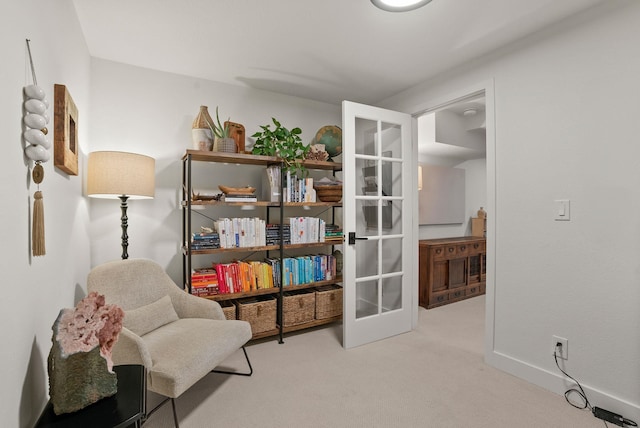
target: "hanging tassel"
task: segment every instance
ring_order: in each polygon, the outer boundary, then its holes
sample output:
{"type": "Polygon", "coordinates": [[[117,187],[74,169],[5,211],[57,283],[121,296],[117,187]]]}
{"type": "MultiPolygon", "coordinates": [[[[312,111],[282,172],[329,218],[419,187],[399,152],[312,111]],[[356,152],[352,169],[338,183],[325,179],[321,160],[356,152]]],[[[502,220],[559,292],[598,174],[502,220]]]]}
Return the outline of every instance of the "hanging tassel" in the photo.
{"type": "Polygon", "coordinates": [[[32,237],[32,252],[33,256],[42,256],[46,254],[45,245],[44,214],[43,199],[42,192],[38,190],[34,194],[34,207],[33,214],[32,237]]]}

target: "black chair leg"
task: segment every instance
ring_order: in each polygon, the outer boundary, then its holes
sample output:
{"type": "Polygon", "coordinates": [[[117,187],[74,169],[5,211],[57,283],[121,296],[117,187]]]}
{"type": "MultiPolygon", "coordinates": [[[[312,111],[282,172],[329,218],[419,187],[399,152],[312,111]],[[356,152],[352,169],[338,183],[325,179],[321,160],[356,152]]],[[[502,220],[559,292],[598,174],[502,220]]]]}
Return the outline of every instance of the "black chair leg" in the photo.
{"type": "Polygon", "coordinates": [[[155,407],[148,413],[146,415],[144,419],[143,424],[147,421],[149,417],[170,400],[172,405],[173,415],[174,420],[175,428],[179,428],[179,424],[176,411],[175,400],[174,398],[167,397],[155,407]]]}
{"type": "Polygon", "coordinates": [[[179,428],[179,424],[177,416],[176,408],[175,403],[175,399],[173,398],[171,398],[171,402],[173,410],[173,414],[175,426],[175,428],[179,428]]]}
{"type": "Polygon", "coordinates": [[[212,370],[213,373],[217,373],[234,375],[245,376],[251,376],[253,372],[253,369],[251,364],[246,350],[244,346],[242,347],[245,357],[245,358],[249,367],[249,373],[244,373],[235,371],[215,370],[217,369],[212,370]]]}

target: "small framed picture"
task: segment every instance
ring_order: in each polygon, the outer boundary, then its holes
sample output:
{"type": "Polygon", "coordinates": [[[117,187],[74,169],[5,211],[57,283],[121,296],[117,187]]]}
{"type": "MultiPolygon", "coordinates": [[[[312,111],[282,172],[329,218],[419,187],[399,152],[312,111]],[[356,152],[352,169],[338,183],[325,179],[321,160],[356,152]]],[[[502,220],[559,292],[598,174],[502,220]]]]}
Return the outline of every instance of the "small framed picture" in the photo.
{"type": "Polygon", "coordinates": [[[54,87],[54,166],[70,175],[78,175],[78,110],[70,94],[65,85],[55,84],[54,87]]]}

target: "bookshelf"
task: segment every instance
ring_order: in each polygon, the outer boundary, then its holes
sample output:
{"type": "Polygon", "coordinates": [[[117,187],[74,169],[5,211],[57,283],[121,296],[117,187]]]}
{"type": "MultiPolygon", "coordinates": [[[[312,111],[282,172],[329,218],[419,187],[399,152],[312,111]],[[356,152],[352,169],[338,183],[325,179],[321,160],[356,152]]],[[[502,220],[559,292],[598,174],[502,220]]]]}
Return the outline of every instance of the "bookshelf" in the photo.
{"type": "MultiPolygon", "coordinates": [[[[257,261],[268,259],[281,267],[279,277],[274,279],[274,287],[236,290],[201,296],[219,302],[231,302],[237,306],[236,317],[239,313],[240,304],[249,300],[276,299],[276,327],[265,331],[254,332],[253,339],[275,336],[283,343],[283,334],[342,320],[342,315],[310,320],[296,325],[283,325],[283,301],[286,295],[297,292],[306,292],[324,286],[342,287],[342,276],[338,273],[327,279],[322,279],[322,273],[312,281],[283,287],[277,285],[285,283],[284,260],[290,258],[314,258],[312,262],[323,260],[329,261],[335,247],[342,245],[342,237],[328,239],[323,242],[285,243],[286,216],[295,216],[302,212],[305,217],[312,219],[324,216],[332,223],[336,222],[342,206],[342,202],[283,202],[282,191],[277,201],[258,200],[254,202],[228,202],[217,200],[193,200],[195,184],[194,163],[202,164],[206,167],[227,168],[230,174],[242,174],[242,168],[250,166],[267,168],[274,167],[280,168],[281,183],[280,188],[286,187],[283,161],[276,157],[260,156],[244,154],[187,150],[182,158],[182,197],[180,203],[182,214],[182,237],[181,248],[183,267],[183,287],[187,293],[192,291],[192,272],[196,269],[207,268],[226,263],[231,259],[257,261]],[[199,232],[192,217],[206,211],[205,217],[214,219],[218,212],[236,212],[240,218],[248,206],[252,208],[250,216],[264,219],[267,224],[279,224],[279,238],[275,245],[262,245],[220,248],[201,248],[192,242],[193,234],[199,232]]],[[[343,168],[341,163],[317,161],[304,161],[304,167],[310,171],[323,171],[334,175],[343,168]]],[[[254,183],[258,189],[261,183],[254,183]]]]}

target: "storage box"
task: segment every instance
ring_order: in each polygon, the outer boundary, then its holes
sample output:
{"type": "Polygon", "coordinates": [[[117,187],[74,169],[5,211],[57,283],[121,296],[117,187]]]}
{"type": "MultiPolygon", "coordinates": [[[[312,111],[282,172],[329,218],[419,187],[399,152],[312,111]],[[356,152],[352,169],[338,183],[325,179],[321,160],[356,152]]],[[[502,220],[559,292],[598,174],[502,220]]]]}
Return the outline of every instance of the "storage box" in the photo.
{"type": "Polygon", "coordinates": [[[315,310],[315,293],[312,289],[299,292],[288,292],[284,294],[283,303],[283,326],[286,327],[306,323],[314,320],[315,310]]]}
{"type": "Polygon", "coordinates": [[[335,285],[329,285],[316,288],[315,293],[316,298],[315,301],[315,318],[319,320],[342,315],[343,305],[343,292],[342,287],[335,285]]]}
{"type": "Polygon", "coordinates": [[[231,301],[221,301],[219,302],[218,302],[222,308],[223,311],[226,319],[229,320],[236,320],[236,305],[231,301]]]}
{"type": "Polygon", "coordinates": [[[237,301],[237,311],[238,319],[248,321],[251,325],[253,335],[267,331],[276,329],[276,314],[277,310],[276,299],[271,296],[259,296],[255,298],[240,300],[237,301]]]}

